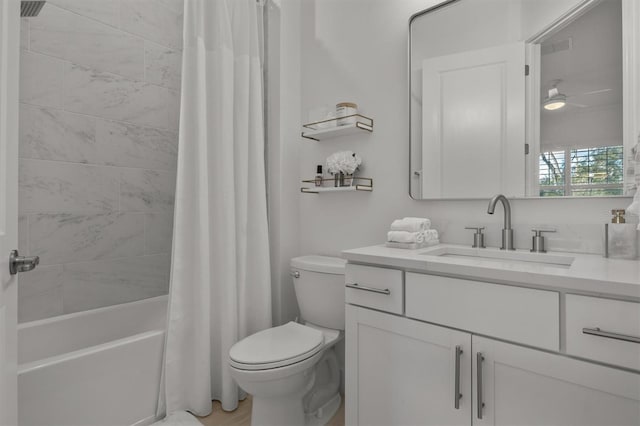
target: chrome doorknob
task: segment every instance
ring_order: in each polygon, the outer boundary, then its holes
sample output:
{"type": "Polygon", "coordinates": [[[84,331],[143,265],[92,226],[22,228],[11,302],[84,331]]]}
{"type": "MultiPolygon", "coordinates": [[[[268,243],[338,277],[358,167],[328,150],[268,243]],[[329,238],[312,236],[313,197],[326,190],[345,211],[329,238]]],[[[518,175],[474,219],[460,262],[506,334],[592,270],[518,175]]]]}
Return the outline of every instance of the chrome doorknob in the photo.
{"type": "Polygon", "coordinates": [[[9,270],[11,275],[15,275],[19,272],[27,272],[32,270],[36,268],[39,263],[39,256],[19,256],[18,250],[12,250],[10,254],[9,265],[9,270]]]}

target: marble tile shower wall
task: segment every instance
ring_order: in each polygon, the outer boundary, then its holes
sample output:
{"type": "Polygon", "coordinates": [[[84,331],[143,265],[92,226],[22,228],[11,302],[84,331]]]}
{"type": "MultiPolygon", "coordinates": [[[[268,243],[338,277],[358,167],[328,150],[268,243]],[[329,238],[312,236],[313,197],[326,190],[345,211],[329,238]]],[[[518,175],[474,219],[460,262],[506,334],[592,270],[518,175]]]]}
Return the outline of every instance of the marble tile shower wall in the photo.
{"type": "Polygon", "coordinates": [[[182,0],[49,0],[38,17],[22,20],[21,39],[19,206],[19,250],[42,258],[37,270],[20,276],[19,303],[19,320],[23,322],[165,294],[168,290],[177,153],[182,32],[182,0]]]}

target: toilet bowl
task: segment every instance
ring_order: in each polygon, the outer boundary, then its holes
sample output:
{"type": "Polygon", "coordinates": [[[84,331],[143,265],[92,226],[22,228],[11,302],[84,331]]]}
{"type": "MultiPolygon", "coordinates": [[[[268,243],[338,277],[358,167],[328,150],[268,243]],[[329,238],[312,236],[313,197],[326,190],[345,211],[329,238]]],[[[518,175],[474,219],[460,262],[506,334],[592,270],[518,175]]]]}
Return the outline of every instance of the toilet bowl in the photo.
{"type": "Polygon", "coordinates": [[[236,343],[229,351],[229,367],[232,375],[240,387],[253,396],[252,425],[325,425],[341,405],[340,386],[341,376],[334,345],[343,338],[344,322],[344,263],[342,259],[320,256],[304,256],[292,259],[291,263],[295,289],[304,323],[292,322],[258,332],[236,343]]]}

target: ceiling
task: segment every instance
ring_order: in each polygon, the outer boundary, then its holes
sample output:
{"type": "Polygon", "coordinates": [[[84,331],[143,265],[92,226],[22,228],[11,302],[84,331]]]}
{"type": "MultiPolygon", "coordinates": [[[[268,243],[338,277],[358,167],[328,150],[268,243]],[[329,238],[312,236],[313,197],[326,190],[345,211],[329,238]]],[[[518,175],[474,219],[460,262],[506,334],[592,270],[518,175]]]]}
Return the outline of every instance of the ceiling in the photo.
{"type": "Polygon", "coordinates": [[[574,112],[588,108],[601,108],[622,103],[622,33],[621,0],[604,0],[568,25],[546,39],[541,44],[541,100],[547,97],[549,89],[556,83],[559,91],[567,96],[568,107],[551,112],[543,110],[543,115],[574,112]]]}

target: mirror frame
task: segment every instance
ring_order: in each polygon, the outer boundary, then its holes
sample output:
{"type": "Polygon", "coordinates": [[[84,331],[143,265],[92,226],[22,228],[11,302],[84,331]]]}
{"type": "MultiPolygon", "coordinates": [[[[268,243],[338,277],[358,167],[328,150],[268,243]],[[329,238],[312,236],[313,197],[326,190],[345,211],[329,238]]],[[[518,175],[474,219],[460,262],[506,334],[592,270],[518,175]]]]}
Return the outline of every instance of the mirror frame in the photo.
{"type": "MultiPolygon", "coordinates": [[[[623,79],[623,91],[631,95],[623,96],[623,146],[628,149],[626,142],[632,146],[636,138],[640,144],[640,0],[621,0],[623,16],[627,16],[626,21],[623,17],[622,33],[623,79]]],[[[412,182],[414,178],[414,173],[412,169],[412,162],[414,155],[414,145],[412,139],[412,99],[411,95],[412,81],[412,62],[411,58],[412,46],[411,27],[414,20],[428,13],[436,11],[463,1],[474,1],[472,0],[444,0],[434,6],[421,10],[411,15],[408,21],[407,68],[408,135],[409,143],[408,194],[411,199],[417,201],[458,201],[483,200],[487,197],[475,198],[415,198],[412,193],[412,182]]],[[[583,0],[526,41],[529,42],[537,40],[562,25],[562,22],[571,17],[585,12],[603,0],[583,0]]],[[[529,196],[513,197],[510,199],[541,200],[560,200],[619,199],[631,199],[634,195],[627,195],[541,197],[529,196]]],[[[526,104],[525,142],[528,143],[531,134],[530,109],[526,104]]],[[[625,151],[623,158],[623,166],[626,171],[630,161],[629,154],[625,151]]],[[[530,84],[527,84],[525,99],[530,99],[530,84]]],[[[640,185],[635,189],[640,192],[640,185]]],[[[525,159],[527,165],[531,160],[525,159]]]]}

